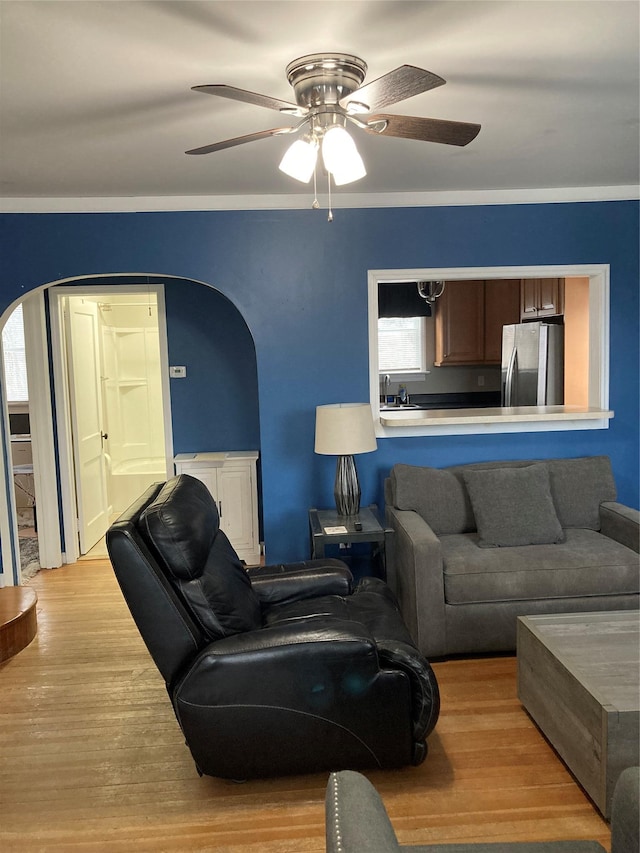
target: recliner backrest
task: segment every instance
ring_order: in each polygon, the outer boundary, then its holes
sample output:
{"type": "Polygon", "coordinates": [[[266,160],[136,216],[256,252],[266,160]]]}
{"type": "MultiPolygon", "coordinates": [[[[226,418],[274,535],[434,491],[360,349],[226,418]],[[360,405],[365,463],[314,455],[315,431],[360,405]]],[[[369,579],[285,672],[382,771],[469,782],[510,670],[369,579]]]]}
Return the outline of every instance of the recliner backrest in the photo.
{"type": "Polygon", "coordinates": [[[138,528],[139,517],[147,505],[154,500],[160,488],[159,483],[151,487],[111,525],[107,532],[106,537],[109,554],[115,575],[129,609],[150,654],[168,686],[176,680],[206,642],[206,638],[150,551],[147,543],[138,528]]]}
{"type": "Polygon", "coordinates": [[[262,627],[260,603],[253,589],[248,575],[225,534],[220,530],[218,510],[210,492],[202,482],[186,474],[181,474],[166,482],[152,502],[141,512],[138,525],[151,550],[170,581],[179,592],[206,637],[212,640],[262,627]]]}

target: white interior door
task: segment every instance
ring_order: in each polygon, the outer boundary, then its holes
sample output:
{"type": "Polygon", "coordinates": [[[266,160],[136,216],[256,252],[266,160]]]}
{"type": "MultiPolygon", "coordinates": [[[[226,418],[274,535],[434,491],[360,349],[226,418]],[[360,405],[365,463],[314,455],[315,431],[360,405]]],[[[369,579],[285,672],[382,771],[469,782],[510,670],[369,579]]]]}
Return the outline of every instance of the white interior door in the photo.
{"type": "Polygon", "coordinates": [[[109,522],[109,512],[105,462],[100,364],[100,350],[98,309],[96,303],[77,297],[70,297],[65,315],[69,380],[69,396],[74,442],[74,457],[80,548],[80,553],[85,554],[97,543],[106,532],[109,522]]]}

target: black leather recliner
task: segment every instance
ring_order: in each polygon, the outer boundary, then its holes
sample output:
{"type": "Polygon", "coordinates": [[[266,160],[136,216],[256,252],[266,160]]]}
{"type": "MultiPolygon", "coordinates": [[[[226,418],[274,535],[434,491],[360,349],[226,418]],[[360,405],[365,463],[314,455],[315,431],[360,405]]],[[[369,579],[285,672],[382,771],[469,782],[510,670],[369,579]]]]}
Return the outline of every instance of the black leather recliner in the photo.
{"type": "Polygon", "coordinates": [[[216,504],[205,485],[184,473],[150,489],[115,522],[107,532],[107,544],[114,571],[135,622],[164,679],[181,729],[200,773],[235,779],[330,770],[401,766],[422,763],[426,754],[426,739],[439,714],[439,691],[432,669],[414,646],[390,589],[378,578],[365,578],[353,589],[351,572],[342,561],[328,559],[245,570],[220,526],[216,504]]]}

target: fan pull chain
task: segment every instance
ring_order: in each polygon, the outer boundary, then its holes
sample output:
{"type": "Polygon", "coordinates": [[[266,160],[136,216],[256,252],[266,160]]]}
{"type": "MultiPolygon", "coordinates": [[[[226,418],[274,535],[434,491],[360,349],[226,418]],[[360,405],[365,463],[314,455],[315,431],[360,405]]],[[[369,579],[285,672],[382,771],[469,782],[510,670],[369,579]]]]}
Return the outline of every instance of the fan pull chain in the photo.
{"type": "Polygon", "coordinates": [[[319,202],[317,198],[317,166],[314,166],[313,178],[314,194],[314,199],[312,205],[312,209],[316,210],[320,208],[319,202]]]}
{"type": "Polygon", "coordinates": [[[332,173],[328,172],[328,200],[329,206],[327,219],[328,223],[333,221],[332,203],[331,196],[331,174],[332,173]]]}

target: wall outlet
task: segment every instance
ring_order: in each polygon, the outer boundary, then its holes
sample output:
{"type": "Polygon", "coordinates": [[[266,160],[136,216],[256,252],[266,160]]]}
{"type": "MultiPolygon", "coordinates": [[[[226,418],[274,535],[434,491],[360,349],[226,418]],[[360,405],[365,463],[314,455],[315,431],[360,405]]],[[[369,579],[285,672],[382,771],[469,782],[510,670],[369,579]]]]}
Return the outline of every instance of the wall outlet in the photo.
{"type": "Polygon", "coordinates": [[[187,372],[186,366],[169,366],[169,374],[170,378],[186,378],[187,372]]]}

